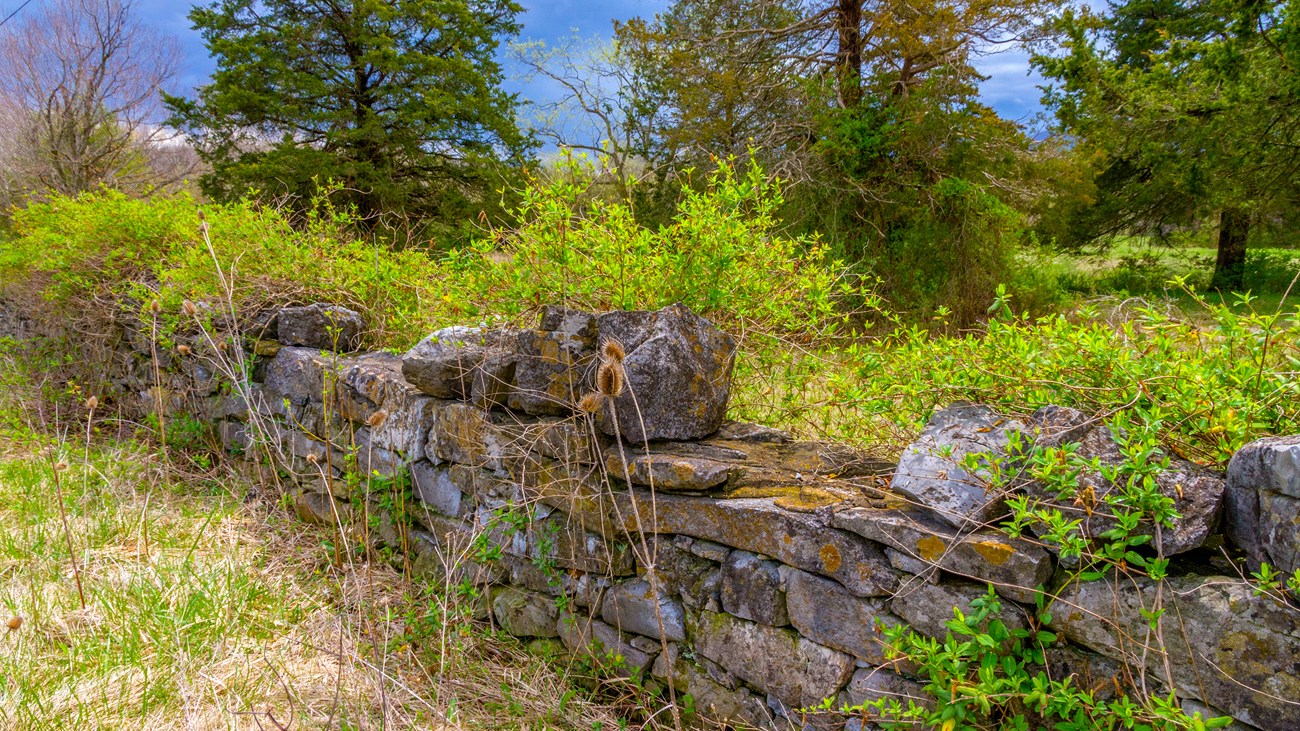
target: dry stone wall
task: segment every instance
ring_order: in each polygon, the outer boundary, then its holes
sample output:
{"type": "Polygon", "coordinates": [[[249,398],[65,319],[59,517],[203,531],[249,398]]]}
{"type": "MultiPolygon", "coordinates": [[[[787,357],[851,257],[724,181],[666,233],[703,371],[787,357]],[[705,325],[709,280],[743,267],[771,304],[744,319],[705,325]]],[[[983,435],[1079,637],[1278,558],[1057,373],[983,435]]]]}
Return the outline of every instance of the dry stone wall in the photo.
{"type": "MultiPolygon", "coordinates": [[[[968,403],[941,410],[897,466],[842,446],[796,441],[777,429],[725,421],[734,349],[732,339],[680,305],[653,312],[592,314],[548,307],[536,328],[510,332],[457,327],[435,332],[404,355],[349,352],[363,327],[355,312],[316,304],[260,318],[260,337],[245,340],[253,377],[241,386],[222,385],[231,355],[196,342],[189,356],[166,354],[170,389],[200,396],[167,402],[212,422],[226,450],[275,466],[290,485],[301,518],[342,529],[364,512],[378,538],[403,554],[413,570],[450,583],[466,582],[484,591],[486,612],[503,630],[532,642],[617,660],[617,670],[689,693],[700,716],[770,728],[870,728],[870,722],[800,712],[831,697],[838,708],[883,697],[929,703],[915,668],[886,657],[882,627],[901,625],[941,638],[955,606],[965,610],[992,585],[1003,599],[1007,624],[1026,627],[1041,589],[1055,595],[1050,626],[1065,640],[1048,653],[1048,671],[1105,694],[1146,684],[1148,692],[1176,691],[1187,709],[1232,714],[1241,728],[1300,729],[1300,614],[1285,602],[1251,591],[1223,550],[1206,548],[1226,530],[1230,548],[1290,570],[1296,567],[1300,438],[1271,439],[1245,448],[1224,477],[1177,460],[1165,486],[1180,509],[1176,528],[1160,535],[1174,568],[1162,594],[1167,616],[1161,647],[1142,612],[1156,603],[1156,585],[1127,579],[1064,584],[1060,558],[1035,540],[1011,538],[993,528],[1003,496],[986,494],[979,470],[959,467],[962,454],[1004,450],[1012,430],[1114,460],[1113,436],[1083,413],[1049,407],[1020,422],[968,403]]],[[[156,398],[140,337],[125,337],[130,365],[117,381],[149,406],[156,398]]],[[[1083,526],[1095,535],[1112,526],[1113,516],[1089,511],[1083,526]]],[[[1098,474],[1079,477],[1098,492],[1109,488],[1098,474]]]]}

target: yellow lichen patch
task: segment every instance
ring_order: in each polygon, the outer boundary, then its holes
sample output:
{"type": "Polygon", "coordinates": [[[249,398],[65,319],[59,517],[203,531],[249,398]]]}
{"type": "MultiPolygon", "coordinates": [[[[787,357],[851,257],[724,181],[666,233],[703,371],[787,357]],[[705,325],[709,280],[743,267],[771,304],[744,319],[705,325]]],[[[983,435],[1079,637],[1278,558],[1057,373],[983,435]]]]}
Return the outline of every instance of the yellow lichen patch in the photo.
{"type": "Polygon", "coordinates": [[[838,571],[842,564],[842,557],[838,549],[833,545],[827,544],[820,549],[818,554],[825,572],[832,573],[838,571]]]}
{"type": "Polygon", "coordinates": [[[694,464],[685,460],[676,460],[671,463],[670,468],[672,474],[672,478],[678,484],[685,484],[690,482],[694,479],[695,468],[694,464]]]}
{"type": "Polygon", "coordinates": [[[773,503],[778,507],[796,512],[808,512],[844,501],[842,496],[824,489],[810,487],[801,489],[796,489],[789,493],[778,496],[773,503]]]}
{"type": "Polygon", "coordinates": [[[937,561],[944,553],[947,548],[947,544],[941,539],[936,536],[926,536],[919,539],[916,544],[920,556],[925,560],[931,562],[937,561]]]}
{"type": "Polygon", "coordinates": [[[1004,543],[994,540],[977,541],[972,543],[973,548],[986,560],[993,565],[1001,565],[1011,558],[1015,551],[1013,547],[1004,543]]]}
{"type": "Polygon", "coordinates": [[[823,488],[795,485],[753,485],[736,488],[720,496],[727,499],[766,498],[772,497],[780,499],[788,498],[792,499],[791,504],[810,504],[815,503],[814,507],[820,507],[833,504],[848,499],[848,495],[823,488]]]}

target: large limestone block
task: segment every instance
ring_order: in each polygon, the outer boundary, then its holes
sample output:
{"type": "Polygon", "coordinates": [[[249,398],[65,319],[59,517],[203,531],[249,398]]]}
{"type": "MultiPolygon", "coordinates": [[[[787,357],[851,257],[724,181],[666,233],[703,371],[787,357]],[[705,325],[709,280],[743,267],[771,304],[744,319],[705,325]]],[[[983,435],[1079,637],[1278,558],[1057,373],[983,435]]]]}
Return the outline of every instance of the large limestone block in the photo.
{"type": "Polygon", "coordinates": [[[703,491],[726,482],[732,467],[726,463],[705,458],[657,453],[647,453],[629,445],[614,445],[605,450],[606,468],[611,476],[629,483],[671,492],[688,492],[703,491]]]}
{"type": "Polygon", "coordinates": [[[774,626],[783,626],[789,624],[786,598],[779,564],[774,561],[764,560],[755,554],[744,551],[732,551],[723,564],[721,596],[722,606],[728,614],[774,626]]]}
{"type": "Polygon", "coordinates": [[[515,347],[516,361],[514,371],[515,385],[505,401],[511,409],[533,415],[566,415],[590,387],[597,345],[596,317],[589,313],[548,306],[543,311],[538,329],[521,331],[517,334],[515,347]]]}
{"type": "Polygon", "coordinates": [[[634,637],[620,632],[612,626],[594,618],[576,614],[562,613],[557,622],[557,633],[571,654],[591,656],[608,664],[611,669],[625,677],[641,677],[648,671],[656,656],[657,642],[646,640],[646,644],[636,642],[634,637]]]}
{"type": "Polygon", "coordinates": [[[1143,613],[1156,607],[1157,587],[1153,581],[1124,577],[1066,586],[1051,609],[1051,628],[1070,640],[1103,655],[1128,663],[1137,672],[1144,669],[1148,678],[1159,684],[1165,676],[1165,655],[1181,696],[1197,699],[1259,729],[1300,729],[1300,676],[1295,667],[1300,654],[1300,612],[1266,595],[1256,596],[1253,587],[1236,577],[1218,576],[1203,577],[1189,576],[1169,578],[1160,593],[1164,606],[1161,636],[1155,635],[1143,613]]]}
{"type": "Polygon", "coordinates": [[[360,346],[360,334],[364,329],[364,321],[358,312],[344,307],[320,303],[305,306],[281,308],[276,318],[277,328],[277,339],[285,346],[298,346],[343,352],[352,352],[360,346]]]}
{"type": "Polygon", "coordinates": [[[791,512],[778,507],[771,498],[719,499],[666,494],[656,496],[652,504],[650,495],[640,491],[614,494],[626,531],[636,533],[639,524],[647,532],[687,535],[775,558],[792,566],[833,578],[859,596],[889,595],[898,584],[898,577],[878,546],[856,535],[832,528],[819,515],[791,512]]]}
{"type": "Polygon", "coordinates": [[[1233,457],[1228,466],[1225,499],[1225,527],[1228,538],[1246,552],[1256,570],[1261,562],[1269,563],[1287,575],[1300,568],[1300,435],[1260,439],[1244,446],[1233,457]]]}
{"type": "Polygon", "coordinates": [[[425,337],[402,356],[401,371],[406,380],[422,392],[433,397],[447,399],[464,399],[470,397],[476,381],[482,393],[480,406],[490,406],[499,402],[513,378],[513,357],[501,357],[510,353],[514,333],[461,326],[455,326],[439,330],[425,337]],[[484,369],[490,357],[491,365],[484,369]]]}
{"type": "MultiPolygon", "coordinates": [[[[1155,479],[1161,493],[1172,500],[1178,517],[1160,530],[1160,544],[1166,557],[1199,548],[1219,526],[1225,483],[1222,477],[1177,456],[1168,456],[1168,465],[1155,479]]],[[[1075,454],[1082,459],[1099,460],[1103,467],[1118,467],[1126,461],[1122,449],[1109,428],[1073,409],[1051,406],[1038,410],[1030,419],[1031,427],[1039,433],[1038,444],[1061,445],[1074,443],[1075,454]]],[[[1083,535],[1095,539],[1118,524],[1105,498],[1117,492],[1119,488],[1097,471],[1089,469],[1079,473],[1076,490],[1070,498],[1059,498],[1046,492],[1041,484],[1030,480],[1024,489],[1052,508],[1059,509],[1066,518],[1081,520],[1080,530],[1083,535]]],[[[1139,533],[1154,536],[1155,530],[1148,521],[1139,526],[1139,533]]]]}
{"type": "Polygon", "coordinates": [[[935,412],[916,441],[906,449],[897,467],[891,486],[893,490],[933,510],[938,517],[954,527],[976,528],[995,520],[1004,514],[1003,495],[990,493],[984,469],[968,470],[962,464],[967,454],[1005,454],[1013,432],[1027,432],[1025,425],[1017,420],[1000,415],[987,406],[957,403],[935,412]]]}
{"type": "Polygon", "coordinates": [[[335,407],[340,416],[359,425],[368,425],[373,446],[402,455],[408,462],[425,459],[427,438],[435,417],[434,412],[440,404],[437,400],[424,395],[407,383],[401,372],[402,364],[398,357],[387,353],[371,353],[356,358],[340,368],[338,381],[333,390],[335,407]]]}
{"type": "Polygon", "coordinates": [[[638,578],[612,586],[605,598],[602,610],[602,618],[611,625],[623,631],[674,642],[685,641],[685,617],[681,603],[662,593],[657,595],[647,580],[638,578]]]}
{"type": "Polygon", "coordinates": [[[855,596],[834,581],[802,571],[789,571],[787,582],[787,603],[790,621],[800,634],[816,642],[848,653],[872,665],[886,662],[884,640],[879,625],[895,626],[900,621],[886,609],[886,601],[881,598],[863,598],[855,596]]]}
{"type": "Polygon", "coordinates": [[[772,715],[763,700],[735,681],[734,677],[720,680],[713,673],[697,664],[681,657],[676,645],[670,645],[668,653],[661,653],[656,659],[652,668],[652,676],[671,681],[678,691],[691,696],[696,714],[705,722],[720,727],[734,727],[738,721],[748,727],[764,729],[773,728],[772,715]],[[665,656],[671,656],[671,662],[666,661],[665,656]],[[671,679],[667,670],[672,667],[671,679]]]}
{"type": "MultiPolygon", "coordinates": [[[[347,361],[340,362],[317,349],[294,347],[280,348],[275,357],[271,359],[266,368],[262,393],[271,408],[279,407],[285,400],[293,407],[300,407],[312,402],[323,403],[327,393],[326,374],[347,361]]],[[[332,381],[327,387],[333,388],[332,381]]]]}
{"type": "Polygon", "coordinates": [[[491,605],[494,617],[499,625],[508,633],[517,637],[558,637],[557,623],[559,616],[559,611],[553,598],[541,594],[512,587],[504,587],[493,591],[491,597],[491,605]]]}
{"type": "Polygon", "coordinates": [[[697,653],[727,669],[751,685],[774,696],[787,706],[800,707],[812,705],[834,696],[843,688],[854,668],[853,660],[849,655],[814,642],[789,629],[777,628],[736,618],[730,615],[701,611],[689,630],[697,653]]]}
{"type": "Polygon", "coordinates": [[[1046,584],[1053,571],[1052,559],[1046,550],[1025,540],[1015,539],[994,531],[959,532],[920,513],[855,507],[836,511],[831,519],[833,525],[891,547],[905,556],[968,578],[992,583],[1002,595],[1017,601],[1032,603],[1038,586],[1046,584]]]}
{"type": "Polygon", "coordinates": [[[464,518],[472,514],[476,506],[473,488],[468,491],[462,489],[462,484],[452,472],[458,468],[468,470],[473,469],[456,465],[435,465],[423,460],[410,465],[413,492],[416,499],[429,508],[451,518],[464,518]]]}
{"type": "MultiPolygon", "coordinates": [[[[940,639],[945,638],[949,631],[946,624],[954,618],[953,608],[960,608],[968,617],[972,612],[972,602],[988,594],[985,586],[963,582],[942,582],[938,584],[931,584],[919,581],[913,581],[901,587],[890,602],[890,610],[911,628],[921,634],[940,639]]],[[[1002,602],[1001,619],[1008,628],[1022,629],[1029,625],[1025,610],[1010,602],[1002,602]]]]}
{"type": "Polygon", "coordinates": [[[627,377],[624,392],[614,400],[614,410],[607,407],[601,411],[601,430],[610,435],[617,433],[627,441],[639,443],[655,439],[689,440],[702,438],[718,430],[723,423],[729,398],[736,346],[733,338],[684,306],[676,304],[657,311],[611,312],[600,315],[597,326],[601,343],[614,339],[627,351],[623,364],[627,377]]]}
{"type": "Polygon", "coordinates": [[[897,702],[906,710],[913,704],[920,707],[933,708],[936,700],[926,692],[923,684],[919,682],[880,667],[869,667],[856,670],[839,699],[840,706],[857,707],[882,700],[897,702]]]}

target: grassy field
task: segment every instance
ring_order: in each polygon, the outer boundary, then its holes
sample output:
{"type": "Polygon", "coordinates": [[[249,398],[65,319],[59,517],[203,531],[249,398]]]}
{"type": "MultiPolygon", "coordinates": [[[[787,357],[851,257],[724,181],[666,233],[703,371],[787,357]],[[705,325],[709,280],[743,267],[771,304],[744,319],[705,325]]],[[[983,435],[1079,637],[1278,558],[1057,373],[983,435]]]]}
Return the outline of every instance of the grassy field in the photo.
{"type": "Polygon", "coordinates": [[[12,359],[0,358],[0,382],[7,394],[0,462],[0,621],[0,729],[282,729],[617,728],[629,700],[605,691],[599,697],[581,687],[579,670],[543,660],[470,618],[471,602],[444,603],[439,587],[420,586],[381,562],[333,561],[328,534],[297,521],[270,488],[222,468],[166,467],[158,449],[145,441],[86,435],[85,419],[36,425],[39,411],[22,399],[12,359]]]}

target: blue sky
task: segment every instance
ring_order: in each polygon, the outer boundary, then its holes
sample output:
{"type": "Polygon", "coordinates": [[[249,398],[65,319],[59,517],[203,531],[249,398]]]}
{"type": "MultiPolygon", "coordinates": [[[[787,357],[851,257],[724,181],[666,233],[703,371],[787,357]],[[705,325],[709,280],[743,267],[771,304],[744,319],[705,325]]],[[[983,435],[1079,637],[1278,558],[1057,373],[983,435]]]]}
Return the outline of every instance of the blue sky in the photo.
{"type": "MultiPolygon", "coordinates": [[[[524,9],[522,39],[553,42],[576,35],[608,38],[612,33],[612,20],[642,16],[648,17],[668,6],[668,0],[523,0],[524,9]]],[[[1027,57],[1021,51],[1008,51],[984,58],[979,65],[981,72],[991,77],[982,87],[982,94],[986,102],[1006,118],[1025,121],[1039,110],[1038,78],[1029,76],[1027,57]]],[[[180,39],[183,55],[181,74],[174,90],[186,93],[205,82],[213,67],[198,33],[192,30],[187,15],[191,3],[168,0],[136,0],[137,9],[146,22],[180,39]]],[[[527,83],[513,74],[507,81],[508,90],[519,92],[523,98],[544,102],[549,89],[540,82],[527,83]]],[[[0,18],[22,5],[22,0],[0,0],[0,18]]],[[[34,0],[23,12],[34,10],[48,0],[34,0]]]]}

